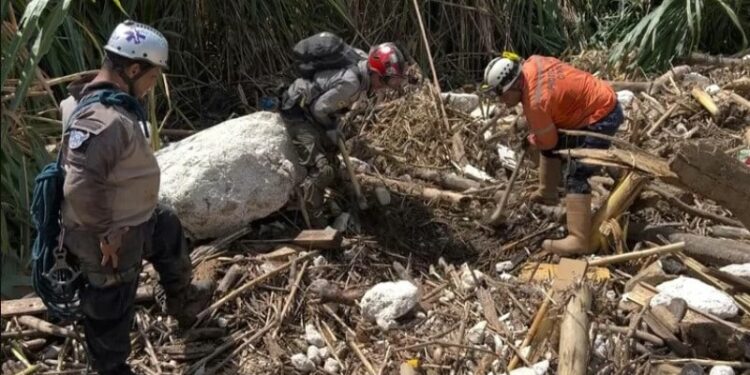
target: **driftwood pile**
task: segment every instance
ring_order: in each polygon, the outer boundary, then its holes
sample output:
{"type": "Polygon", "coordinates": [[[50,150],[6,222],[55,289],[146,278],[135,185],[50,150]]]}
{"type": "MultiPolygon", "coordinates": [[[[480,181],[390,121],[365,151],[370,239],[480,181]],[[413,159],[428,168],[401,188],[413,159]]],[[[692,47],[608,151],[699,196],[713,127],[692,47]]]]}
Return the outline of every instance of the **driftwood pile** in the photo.
{"type": "MultiPolygon", "coordinates": [[[[679,67],[652,82],[611,82],[618,90],[627,88],[635,94],[626,108],[627,120],[608,151],[572,150],[560,153],[606,167],[606,173],[593,178],[595,214],[593,247],[599,248],[598,256],[567,259],[540,252],[542,238],[562,235],[564,207],[535,207],[525,199],[536,184],[535,159],[518,166],[505,155],[519,149],[524,135],[515,111],[495,110],[478,117],[447,108],[448,121],[443,120],[430,88],[425,85],[353,116],[346,131],[371,208],[360,212],[343,191],[331,195],[341,209],[353,208],[337,220],[337,230],[302,231],[302,218],[292,207],[228,237],[197,247],[192,254],[196,277],[214,279],[218,285],[211,306],[202,312],[194,329],[179,332],[176,323],[151,302],[155,273],[145,266],[132,333],[133,352],[130,363],[138,374],[259,374],[286,373],[348,374],[655,374],[750,373],[750,273],[742,274],[750,260],[750,168],[737,158],[750,144],[750,67],[715,65],[679,67]],[[511,169],[521,167],[500,227],[485,224],[507,186],[511,169]],[[668,288],[684,285],[683,294],[669,297],[668,288]],[[370,289],[391,292],[394,302],[370,289]],[[703,288],[712,288],[705,306],[703,288]]],[[[87,363],[81,326],[47,320],[42,302],[33,297],[2,302],[3,373],[77,374],[86,372],[87,363]]]]}

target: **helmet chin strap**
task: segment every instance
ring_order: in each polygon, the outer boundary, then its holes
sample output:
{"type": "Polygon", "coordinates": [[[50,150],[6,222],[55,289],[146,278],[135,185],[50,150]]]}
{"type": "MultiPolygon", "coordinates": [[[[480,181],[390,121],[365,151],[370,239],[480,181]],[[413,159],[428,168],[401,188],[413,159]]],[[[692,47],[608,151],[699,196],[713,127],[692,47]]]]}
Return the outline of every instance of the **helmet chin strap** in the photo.
{"type": "Polygon", "coordinates": [[[142,77],[146,74],[149,69],[148,68],[144,69],[143,68],[133,77],[128,76],[124,69],[117,69],[116,71],[122,80],[127,84],[128,88],[128,94],[134,97],[136,97],[134,90],[134,84],[142,77]]]}

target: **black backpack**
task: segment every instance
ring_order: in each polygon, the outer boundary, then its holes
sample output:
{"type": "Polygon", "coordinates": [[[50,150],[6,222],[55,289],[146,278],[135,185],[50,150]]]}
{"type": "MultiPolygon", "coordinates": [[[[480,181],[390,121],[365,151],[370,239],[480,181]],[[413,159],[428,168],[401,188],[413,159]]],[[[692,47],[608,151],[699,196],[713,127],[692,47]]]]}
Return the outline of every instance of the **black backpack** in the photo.
{"type": "Polygon", "coordinates": [[[302,40],[295,45],[293,49],[293,53],[297,69],[301,77],[306,79],[311,80],[316,72],[325,70],[342,69],[356,64],[365,58],[359,54],[356,50],[345,42],[338,36],[329,32],[322,32],[302,40]]]}

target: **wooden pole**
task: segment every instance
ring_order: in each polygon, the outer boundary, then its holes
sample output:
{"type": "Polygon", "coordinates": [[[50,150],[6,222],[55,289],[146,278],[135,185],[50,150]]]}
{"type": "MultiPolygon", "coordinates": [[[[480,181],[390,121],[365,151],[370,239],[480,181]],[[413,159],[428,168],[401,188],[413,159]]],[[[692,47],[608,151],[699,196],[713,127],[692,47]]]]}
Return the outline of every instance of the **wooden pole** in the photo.
{"type": "Polygon", "coordinates": [[[450,125],[449,125],[446,111],[440,95],[441,90],[437,75],[428,41],[427,36],[418,2],[417,0],[413,0],[413,4],[421,32],[425,50],[427,54],[432,74],[433,83],[437,91],[434,96],[435,96],[436,106],[439,112],[442,116],[443,122],[446,130],[450,130],[450,125]]]}
{"type": "Polygon", "coordinates": [[[519,173],[518,173],[526,157],[526,150],[524,149],[521,153],[520,157],[515,169],[513,171],[511,177],[509,181],[508,186],[495,210],[492,214],[489,220],[489,225],[496,226],[502,223],[503,219],[503,212],[507,203],[510,193],[512,190],[519,173]]]}
{"type": "Polygon", "coordinates": [[[589,339],[588,335],[589,327],[588,311],[590,310],[592,302],[592,295],[590,290],[587,286],[583,285],[578,288],[566,307],[561,327],[560,338],[558,372],[559,375],[585,375],[589,359],[589,339]]]}

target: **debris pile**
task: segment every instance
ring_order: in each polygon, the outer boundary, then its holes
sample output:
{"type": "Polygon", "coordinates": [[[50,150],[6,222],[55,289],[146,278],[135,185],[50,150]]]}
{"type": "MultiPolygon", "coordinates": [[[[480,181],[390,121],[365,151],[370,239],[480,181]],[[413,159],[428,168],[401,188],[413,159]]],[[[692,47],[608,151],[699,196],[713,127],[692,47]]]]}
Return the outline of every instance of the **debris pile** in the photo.
{"type": "MultiPolygon", "coordinates": [[[[179,332],[176,322],[152,303],[155,272],[145,266],[132,333],[133,352],[129,363],[142,374],[265,374],[269,373],[382,374],[685,374],[740,374],[750,372],[750,234],[745,210],[750,203],[746,166],[738,160],[750,146],[750,67],[679,67],[651,82],[612,82],[626,106],[627,119],[609,152],[566,154],[608,167],[612,172],[592,178],[595,210],[606,206],[595,217],[597,256],[577,259],[560,258],[539,251],[542,239],[563,234],[560,220],[565,207],[537,207],[525,200],[537,179],[533,159],[520,167],[501,225],[494,227],[483,221],[508,185],[513,158],[524,135],[515,113],[479,103],[478,118],[447,105],[445,122],[427,85],[352,117],[347,131],[354,156],[362,162],[359,176],[372,202],[370,210],[360,212],[345,191],[330,194],[341,211],[351,208],[338,230],[301,231],[302,219],[293,205],[213,242],[197,246],[191,255],[197,274],[219,282],[211,306],[201,313],[194,329],[179,332]]],[[[47,319],[42,302],[34,297],[2,302],[3,373],[85,374],[87,363],[80,327],[47,319]]],[[[462,106],[474,105],[468,97],[460,97],[462,106]]]]}

